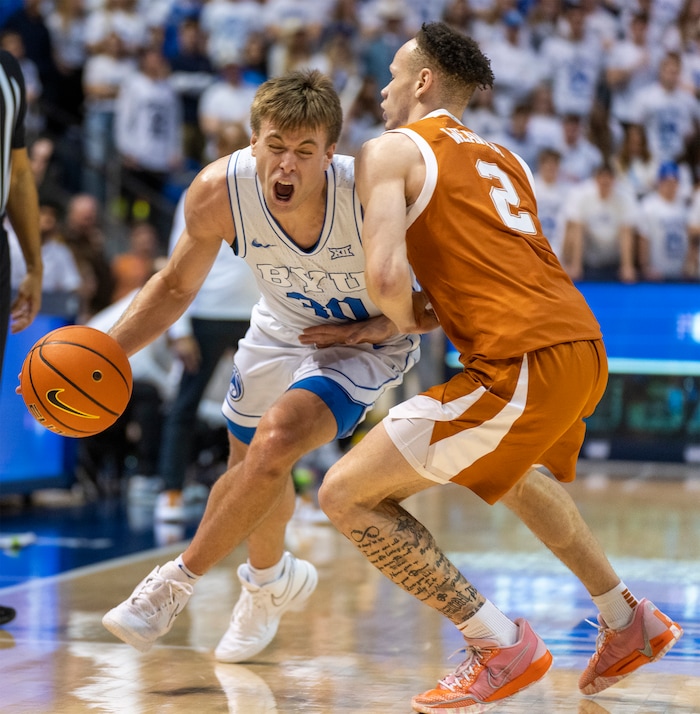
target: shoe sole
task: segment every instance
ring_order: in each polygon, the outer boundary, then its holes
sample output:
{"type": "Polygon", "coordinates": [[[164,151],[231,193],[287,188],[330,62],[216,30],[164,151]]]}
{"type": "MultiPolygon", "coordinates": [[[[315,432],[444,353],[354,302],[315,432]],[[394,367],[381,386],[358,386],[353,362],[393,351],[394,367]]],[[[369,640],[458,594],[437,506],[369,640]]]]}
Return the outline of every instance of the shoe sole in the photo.
{"type": "Polygon", "coordinates": [[[500,702],[494,702],[492,703],[475,703],[467,707],[438,707],[414,708],[414,711],[419,712],[422,714],[482,714],[497,707],[500,702]]]}
{"type": "Polygon", "coordinates": [[[105,628],[116,637],[141,652],[146,652],[151,649],[153,642],[137,635],[132,631],[126,628],[108,612],[102,619],[102,623],[105,628]]]}
{"type": "Polygon", "coordinates": [[[495,702],[474,702],[468,706],[451,706],[447,703],[436,706],[430,706],[412,705],[415,712],[422,714],[481,714],[497,707],[504,700],[500,700],[495,702]]]}
{"type": "MultiPolygon", "coordinates": [[[[481,714],[499,705],[536,684],[547,674],[553,663],[553,656],[547,649],[545,654],[528,668],[530,682],[495,700],[479,702],[474,700],[468,706],[460,706],[456,701],[453,706],[448,702],[436,705],[425,705],[412,701],[413,710],[422,714],[481,714]],[[532,679],[533,669],[536,676],[532,679]]],[[[508,684],[510,688],[517,684],[519,677],[508,684]]]]}
{"type": "MultiPolygon", "coordinates": [[[[250,648],[246,650],[244,656],[239,653],[228,654],[226,649],[217,647],[214,652],[215,660],[222,663],[230,664],[234,664],[248,661],[266,648],[272,641],[276,635],[277,631],[277,627],[267,636],[258,642],[254,648],[250,648]]],[[[287,612],[298,612],[304,609],[310,596],[315,591],[318,580],[318,575],[316,569],[312,567],[309,572],[309,576],[302,587],[297,593],[293,599],[293,604],[287,608],[281,613],[280,618],[287,612]]]]}
{"type": "Polygon", "coordinates": [[[636,671],[643,666],[658,661],[675,645],[683,634],[683,630],[677,623],[673,623],[665,634],[670,634],[671,638],[656,654],[649,658],[640,653],[624,665],[628,670],[622,674],[610,677],[599,677],[585,687],[580,689],[581,693],[587,695],[594,695],[606,689],[620,681],[636,671]]]}

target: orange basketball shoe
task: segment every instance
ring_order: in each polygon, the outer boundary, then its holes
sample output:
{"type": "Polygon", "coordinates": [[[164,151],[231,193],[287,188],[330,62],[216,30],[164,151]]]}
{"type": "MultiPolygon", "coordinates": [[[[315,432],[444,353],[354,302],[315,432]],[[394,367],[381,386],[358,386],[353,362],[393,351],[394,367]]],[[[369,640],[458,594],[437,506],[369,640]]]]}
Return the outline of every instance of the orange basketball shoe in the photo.
{"type": "Polygon", "coordinates": [[[424,714],[478,714],[492,708],[504,699],[513,695],[540,680],[552,665],[552,656],[542,640],[522,618],[514,622],[518,627],[520,637],[514,645],[505,647],[491,640],[468,640],[466,650],[466,658],[453,673],[448,675],[438,683],[438,687],[412,698],[413,709],[424,714]]]}
{"type": "Polygon", "coordinates": [[[609,629],[602,617],[598,616],[599,630],[595,652],[579,680],[579,688],[582,693],[589,695],[597,693],[616,683],[643,665],[656,661],[665,655],[683,634],[682,628],[663,613],[649,600],[643,598],[635,608],[633,618],[629,625],[619,630],[609,629]]]}

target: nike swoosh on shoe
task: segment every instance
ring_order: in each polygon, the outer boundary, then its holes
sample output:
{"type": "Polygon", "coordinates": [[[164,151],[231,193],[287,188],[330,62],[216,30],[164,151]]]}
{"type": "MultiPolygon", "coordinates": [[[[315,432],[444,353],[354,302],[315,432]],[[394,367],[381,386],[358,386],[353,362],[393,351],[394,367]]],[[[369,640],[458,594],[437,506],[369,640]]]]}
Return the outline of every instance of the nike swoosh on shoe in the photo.
{"type": "Polygon", "coordinates": [[[292,589],[295,572],[295,565],[292,560],[291,567],[291,571],[289,574],[285,588],[279,596],[271,593],[271,601],[274,606],[278,607],[282,605],[289,599],[292,589]]]}
{"type": "Polygon", "coordinates": [[[499,671],[494,673],[491,668],[487,668],[487,680],[489,685],[495,689],[498,689],[506,683],[508,677],[515,669],[523,658],[528,654],[531,647],[529,644],[514,659],[499,671]]]}

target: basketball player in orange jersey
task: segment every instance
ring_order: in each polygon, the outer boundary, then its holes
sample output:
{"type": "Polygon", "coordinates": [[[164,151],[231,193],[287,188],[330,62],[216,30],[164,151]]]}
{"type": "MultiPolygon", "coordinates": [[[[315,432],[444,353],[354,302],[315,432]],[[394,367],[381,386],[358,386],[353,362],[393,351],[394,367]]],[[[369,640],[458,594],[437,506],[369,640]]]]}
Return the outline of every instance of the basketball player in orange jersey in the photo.
{"type": "Polygon", "coordinates": [[[475,88],[492,86],[491,66],[475,42],[440,23],[432,23],[399,49],[391,66],[392,80],[382,91],[386,133],[364,145],[357,162],[358,189],[365,212],[363,232],[368,286],[372,299],[403,333],[425,332],[435,317],[460,353],[464,370],[452,379],[398,405],[328,472],[320,491],[320,503],[333,522],[379,571],[455,624],[465,637],[466,659],[434,688],[412,699],[417,712],[482,712],[542,678],[550,667],[553,655],[524,619],[512,621],[479,592],[444,555],[428,530],[400,505],[401,500],[437,484],[453,482],[466,486],[491,505],[500,500],[582,581],[600,612],[598,646],[578,684],[584,694],[598,693],[641,666],[662,656],[679,638],[683,630],[645,599],[637,600],[618,577],[561,483],[572,481],[585,428],[583,419],[591,414],[606,388],[607,366],[599,325],[558,261],[541,231],[530,170],[518,156],[477,136],[459,121],[475,88]],[[412,292],[412,268],[423,292],[412,292]],[[545,465],[555,479],[538,470],[545,465]]]}

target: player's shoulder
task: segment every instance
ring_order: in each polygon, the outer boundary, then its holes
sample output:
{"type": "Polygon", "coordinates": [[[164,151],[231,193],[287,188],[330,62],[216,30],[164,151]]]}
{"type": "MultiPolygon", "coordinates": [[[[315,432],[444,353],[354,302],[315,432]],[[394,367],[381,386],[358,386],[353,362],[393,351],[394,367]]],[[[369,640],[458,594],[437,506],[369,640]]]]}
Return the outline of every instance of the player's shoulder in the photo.
{"type": "Polygon", "coordinates": [[[421,142],[422,136],[413,126],[406,126],[384,132],[379,135],[368,140],[362,146],[358,160],[366,160],[368,156],[376,160],[389,160],[393,164],[405,160],[409,162],[415,161],[415,156],[421,153],[418,142],[421,142]]]}
{"type": "Polygon", "coordinates": [[[228,212],[222,209],[229,204],[229,192],[227,170],[230,157],[226,156],[215,160],[201,170],[187,189],[185,203],[185,213],[188,229],[194,225],[209,225],[218,221],[223,216],[227,216],[228,212]]]}
{"type": "Polygon", "coordinates": [[[202,187],[206,186],[209,191],[220,185],[225,186],[229,163],[232,157],[226,156],[213,161],[201,169],[190,186],[189,191],[196,190],[202,187]]]}

